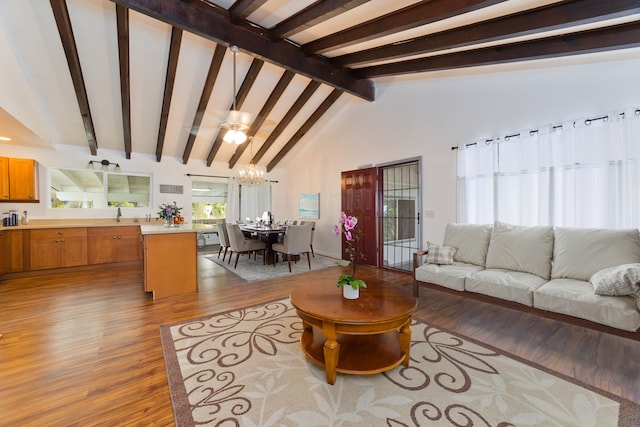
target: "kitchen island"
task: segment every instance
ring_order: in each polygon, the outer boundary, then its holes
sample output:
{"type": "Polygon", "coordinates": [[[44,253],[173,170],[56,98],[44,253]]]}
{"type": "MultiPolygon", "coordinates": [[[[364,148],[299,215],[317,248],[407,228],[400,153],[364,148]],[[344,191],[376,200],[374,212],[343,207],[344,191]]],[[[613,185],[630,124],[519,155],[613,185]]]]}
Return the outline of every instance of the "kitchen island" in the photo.
{"type": "Polygon", "coordinates": [[[196,292],[198,288],[197,283],[197,248],[196,231],[190,226],[183,224],[177,227],[166,227],[162,225],[140,224],[143,244],[144,291],[153,293],[153,299],[196,292]]]}

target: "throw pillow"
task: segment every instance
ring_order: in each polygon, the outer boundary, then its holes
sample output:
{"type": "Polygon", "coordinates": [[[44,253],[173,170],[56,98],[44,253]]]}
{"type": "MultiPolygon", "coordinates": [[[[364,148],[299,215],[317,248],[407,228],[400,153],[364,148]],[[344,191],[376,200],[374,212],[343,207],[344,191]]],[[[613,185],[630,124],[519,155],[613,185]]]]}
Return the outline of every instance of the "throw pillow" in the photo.
{"type": "Polygon", "coordinates": [[[627,295],[632,295],[640,292],[640,263],[628,264],[602,269],[591,276],[590,281],[594,288],[594,293],[598,295],[620,296],[627,295]]]}
{"type": "Polygon", "coordinates": [[[456,251],[456,248],[444,246],[440,246],[429,242],[427,243],[428,251],[426,258],[426,263],[432,264],[445,265],[453,264],[453,257],[456,251]]]}

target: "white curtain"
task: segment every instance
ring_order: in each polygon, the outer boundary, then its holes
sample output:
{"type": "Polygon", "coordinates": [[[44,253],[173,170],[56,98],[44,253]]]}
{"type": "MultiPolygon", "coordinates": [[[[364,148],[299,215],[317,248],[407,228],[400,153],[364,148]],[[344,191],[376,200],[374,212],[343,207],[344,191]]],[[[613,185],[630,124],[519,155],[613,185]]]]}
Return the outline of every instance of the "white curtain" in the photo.
{"type": "Polygon", "coordinates": [[[262,214],[266,211],[271,211],[271,184],[263,184],[261,185],[241,185],[240,192],[240,219],[251,218],[249,219],[254,220],[258,217],[262,217],[262,214]]]}
{"type": "Polygon", "coordinates": [[[226,212],[226,223],[236,223],[240,218],[240,208],[239,189],[239,185],[237,179],[233,178],[229,178],[228,185],[227,195],[226,212]]]}
{"type": "Polygon", "coordinates": [[[461,148],[458,154],[458,213],[460,222],[490,223],[496,220],[523,225],[551,225],[573,227],[633,228],[640,227],[640,206],[638,202],[640,191],[640,110],[632,109],[623,112],[613,113],[595,120],[579,120],[533,131],[522,131],[517,135],[476,142],[461,148]]]}

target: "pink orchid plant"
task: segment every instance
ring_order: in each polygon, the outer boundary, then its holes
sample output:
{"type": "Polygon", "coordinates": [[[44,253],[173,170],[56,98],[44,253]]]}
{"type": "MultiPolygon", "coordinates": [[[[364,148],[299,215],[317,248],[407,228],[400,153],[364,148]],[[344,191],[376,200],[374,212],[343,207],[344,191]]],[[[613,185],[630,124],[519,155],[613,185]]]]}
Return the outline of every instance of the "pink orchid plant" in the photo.
{"type": "Polygon", "coordinates": [[[339,236],[344,233],[346,244],[345,253],[348,254],[352,267],[352,275],[341,275],[337,283],[337,287],[340,287],[344,285],[350,285],[353,289],[357,289],[360,287],[366,288],[367,287],[364,281],[355,279],[355,275],[357,260],[358,257],[364,259],[363,255],[357,251],[356,245],[361,235],[361,231],[356,228],[358,221],[357,217],[353,216],[347,216],[343,211],[338,223],[338,224],[333,227],[333,231],[336,236],[339,236]]]}

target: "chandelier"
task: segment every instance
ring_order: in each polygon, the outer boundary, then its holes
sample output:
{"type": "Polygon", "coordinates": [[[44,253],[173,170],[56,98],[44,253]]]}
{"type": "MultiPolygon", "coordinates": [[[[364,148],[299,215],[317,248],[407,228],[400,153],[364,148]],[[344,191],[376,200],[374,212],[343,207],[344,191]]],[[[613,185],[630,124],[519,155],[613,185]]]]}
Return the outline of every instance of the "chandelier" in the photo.
{"type": "MultiPolygon", "coordinates": [[[[263,184],[267,181],[264,176],[264,171],[259,168],[251,160],[247,166],[240,170],[238,176],[238,180],[241,184],[250,185],[259,185],[263,184]]],[[[250,145],[250,149],[251,159],[253,159],[252,148],[253,142],[251,139],[250,145]]]]}
{"type": "Polygon", "coordinates": [[[234,45],[229,47],[233,55],[233,109],[228,113],[226,121],[223,126],[228,128],[228,130],[222,139],[228,143],[234,143],[238,145],[242,144],[247,140],[247,136],[245,132],[248,128],[247,124],[242,122],[243,117],[246,119],[247,113],[243,113],[237,110],[236,105],[236,57],[238,53],[238,47],[234,45]]]}
{"type": "Polygon", "coordinates": [[[258,185],[263,184],[267,181],[264,177],[264,171],[260,170],[255,164],[249,163],[245,168],[239,171],[238,181],[242,184],[249,185],[258,185]]]}

